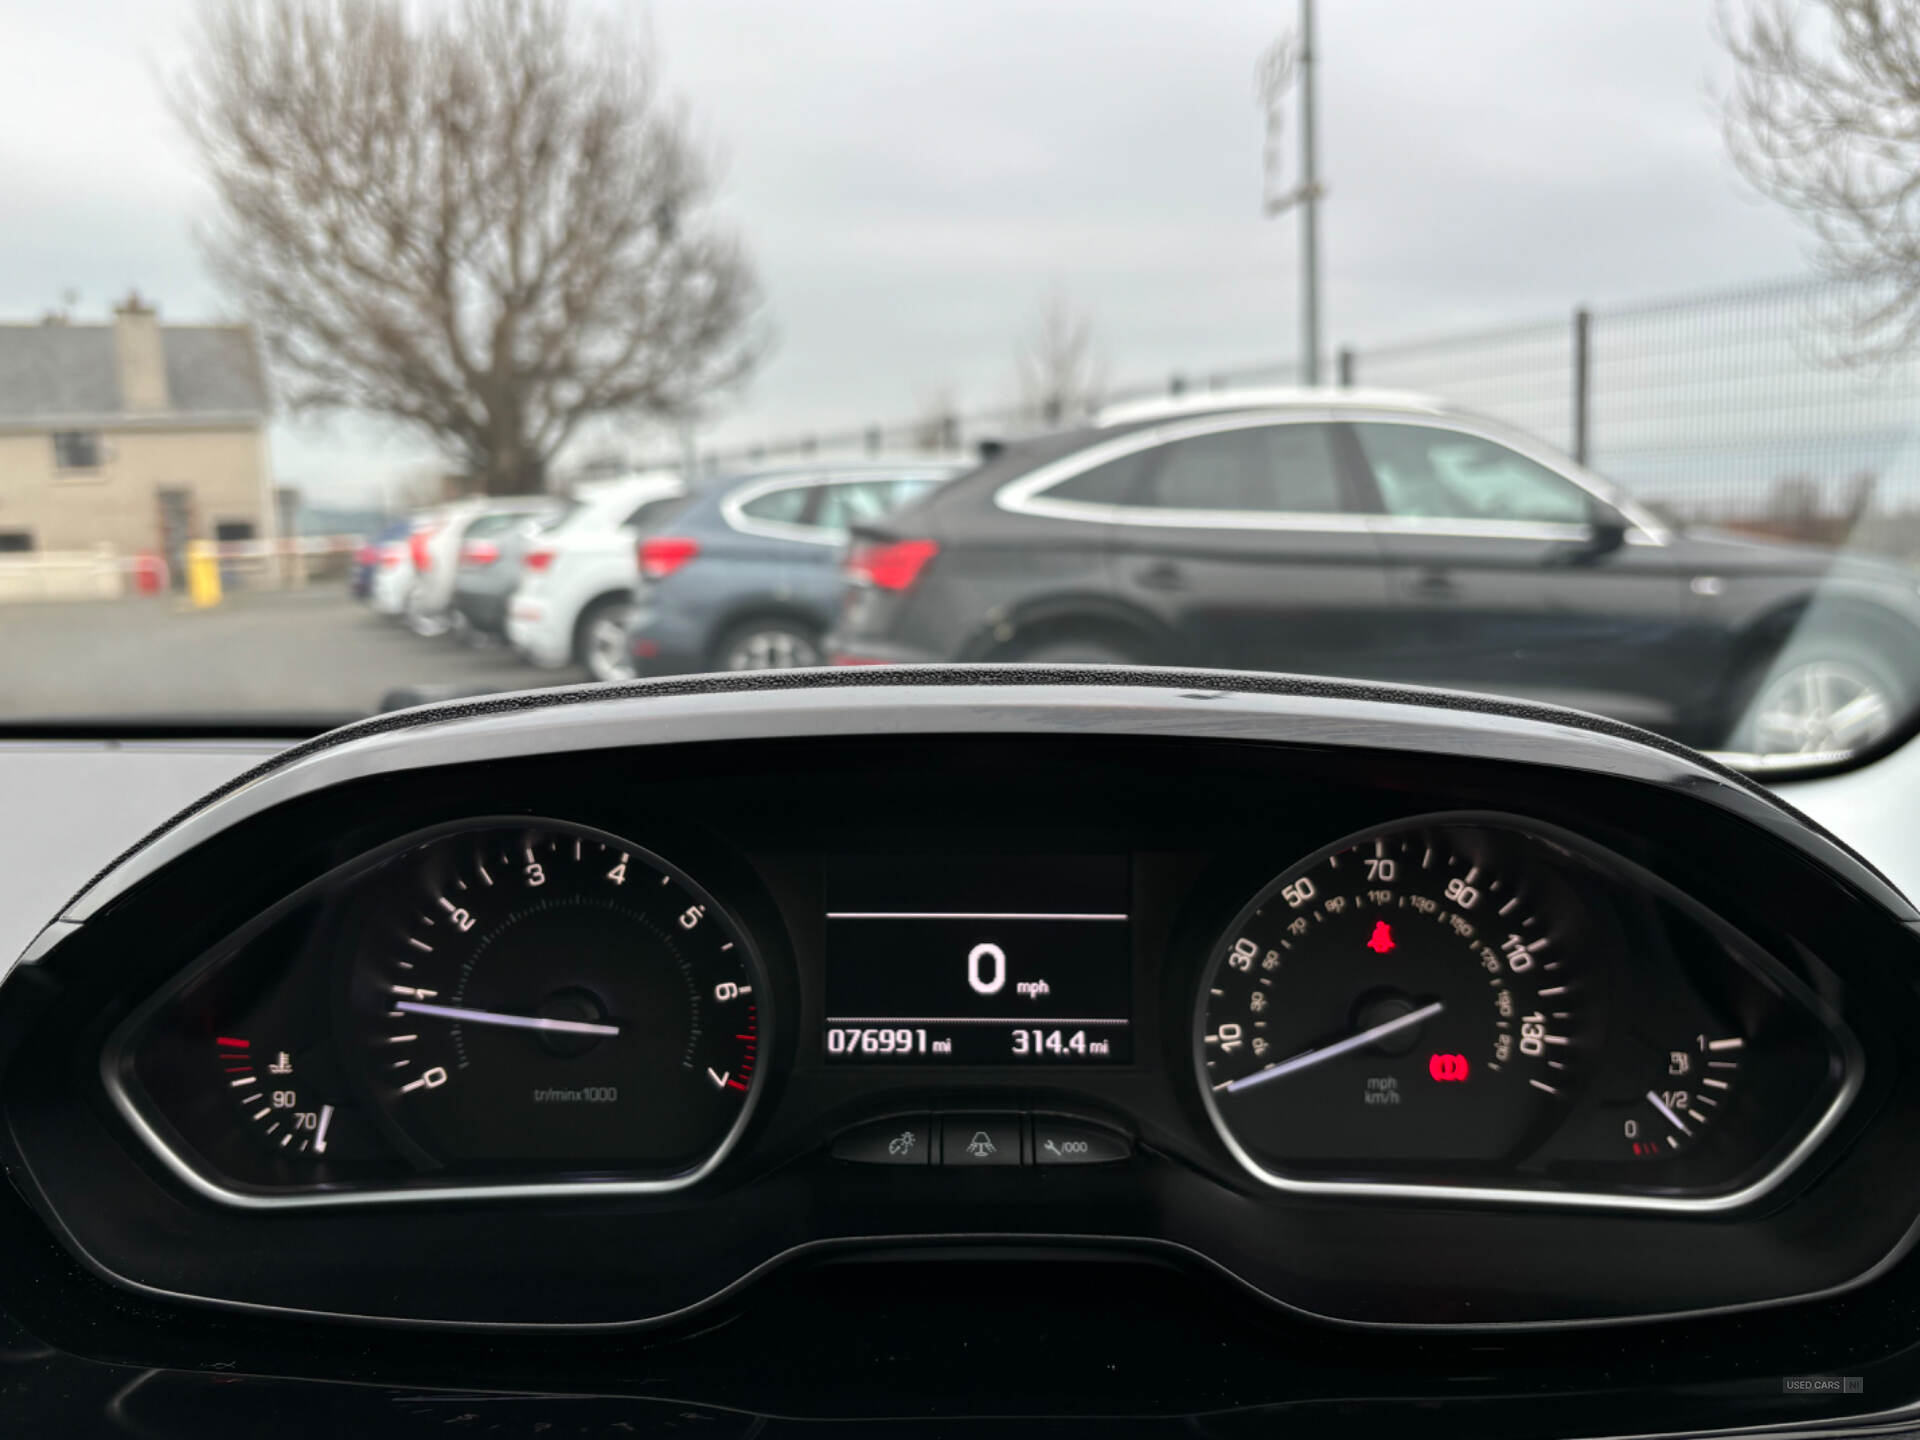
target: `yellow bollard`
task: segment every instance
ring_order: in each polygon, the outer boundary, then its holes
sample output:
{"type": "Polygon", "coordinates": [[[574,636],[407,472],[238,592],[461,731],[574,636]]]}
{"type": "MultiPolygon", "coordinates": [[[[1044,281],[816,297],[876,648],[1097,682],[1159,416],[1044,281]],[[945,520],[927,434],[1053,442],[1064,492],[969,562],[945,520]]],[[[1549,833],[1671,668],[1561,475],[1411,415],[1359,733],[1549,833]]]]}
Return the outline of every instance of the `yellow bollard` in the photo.
{"type": "Polygon", "coordinates": [[[217,548],[214,543],[202,539],[188,542],[186,561],[189,599],[194,608],[207,608],[220,604],[222,591],[217,548]]]}

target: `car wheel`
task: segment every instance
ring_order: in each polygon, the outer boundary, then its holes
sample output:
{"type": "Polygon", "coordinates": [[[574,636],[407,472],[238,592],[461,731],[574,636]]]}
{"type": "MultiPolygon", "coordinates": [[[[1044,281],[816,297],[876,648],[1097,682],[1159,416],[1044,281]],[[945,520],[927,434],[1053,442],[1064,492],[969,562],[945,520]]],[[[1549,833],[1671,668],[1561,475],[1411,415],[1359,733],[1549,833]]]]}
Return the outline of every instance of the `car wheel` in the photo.
{"type": "Polygon", "coordinates": [[[449,624],[445,616],[431,613],[425,610],[420,592],[417,586],[408,594],[403,613],[403,621],[412,632],[424,638],[435,638],[448,632],[449,624]]]}
{"type": "Polygon", "coordinates": [[[1887,735],[1907,717],[1915,690],[1883,656],[1856,643],[1836,637],[1811,637],[1793,644],[1766,669],[1733,730],[1730,746],[1738,752],[1767,755],[1806,755],[1858,753],[1887,735]]]}
{"type": "Polygon", "coordinates": [[[762,621],[745,624],[729,632],[718,648],[719,668],[729,670],[758,670],[817,666],[823,661],[818,636],[797,624],[781,621],[762,621]]]}
{"type": "Polygon", "coordinates": [[[578,625],[577,655],[593,680],[603,682],[629,680],[635,677],[627,633],[632,603],[627,598],[615,596],[601,599],[589,608],[578,625]]]}

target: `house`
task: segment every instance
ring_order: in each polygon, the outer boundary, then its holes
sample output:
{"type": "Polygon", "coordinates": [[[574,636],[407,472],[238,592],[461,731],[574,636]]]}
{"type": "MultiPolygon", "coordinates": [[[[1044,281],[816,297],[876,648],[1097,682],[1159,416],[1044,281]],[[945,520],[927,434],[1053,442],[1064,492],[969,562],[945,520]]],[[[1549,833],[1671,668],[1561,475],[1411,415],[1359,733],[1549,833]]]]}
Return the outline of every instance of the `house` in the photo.
{"type": "Polygon", "coordinates": [[[247,326],[161,325],[155,308],[133,295],[115,310],[111,325],[72,324],[57,316],[35,324],[0,324],[0,552],[62,552],[110,546],[120,554],[166,554],[176,573],[188,539],[242,540],[268,535],[267,386],[252,332],[247,326]]]}

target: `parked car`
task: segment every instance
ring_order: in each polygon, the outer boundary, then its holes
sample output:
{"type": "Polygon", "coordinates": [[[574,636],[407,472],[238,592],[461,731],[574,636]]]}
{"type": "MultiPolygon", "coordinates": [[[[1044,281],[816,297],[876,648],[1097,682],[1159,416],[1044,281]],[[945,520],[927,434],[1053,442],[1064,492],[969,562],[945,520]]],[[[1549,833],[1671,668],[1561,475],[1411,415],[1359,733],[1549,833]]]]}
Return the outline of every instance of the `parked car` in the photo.
{"type": "Polygon", "coordinates": [[[642,538],[638,554],[641,578],[627,631],[634,672],[644,675],[816,665],[824,661],[823,638],[838,612],[841,584],[838,564],[852,523],[881,518],[955,475],[961,467],[922,459],[772,470],[734,476],[696,498],[674,519],[670,532],[642,538]]]}
{"type": "Polygon", "coordinates": [[[414,574],[404,609],[409,626],[423,636],[444,633],[451,623],[453,597],[461,549],[476,525],[497,520],[507,526],[558,513],[566,503],[557,496],[537,495],[471,497],[444,506],[434,524],[415,530],[410,545],[414,574]]]}
{"type": "Polygon", "coordinates": [[[389,543],[404,540],[411,528],[411,521],[403,518],[393,521],[359,545],[355,552],[349,573],[349,593],[354,599],[370,600],[375,575],[380,566],[384,549],[389,543]]]}
{"type": "Polygon", "coordinates": [[[1494,422],[1416,394],[1339,390],[1220,394],[1151,403],[1104,415],[1098,425],[1025,443],[886,519],[856,526],[844,570],[850,583],[831,650],[836,663],[1003,659],[1193,664],[1425,683],[1546,699],[1642,724],[1694,744],[1768,754],[1855,751],[1890,731],[1920,698],[1920,595],[1908,573],[1819,551],[1674,528],[1566,456],[1494,422]]]}
{"type": "Polygon", "coordinates": [[[549,668],[581,663],[597,681],[631,677],[625,625],[639,574],[635,548],[640,538],[672,520],[685,504],[689,491],[676,474],[650,473],[603,482],[523,556],[519,582],[508,603],[506,630],[510,643],[532,663],[549,668]]]}
{"type": "Polygon", "coordinates": [[[467,628],[476,635],[505,639],[507,606],[520,581],[525,552],[544,534],[559,524],[575,508],[568,502],[547,515],[532,518],[516,515],[485,516],[473,522],[463,541],[456,566],[452,611],[467,628]]]}
{"type": "Polygon", "coordinates": [[[443,523],[448,507],[435,506],[416,511],[405,520],[401,536],[382,543],[369,590],[369,602],[376,613],[392,618],[404,615],[417,578],[427,563],[426,545],[432,532],[443,523]]]}

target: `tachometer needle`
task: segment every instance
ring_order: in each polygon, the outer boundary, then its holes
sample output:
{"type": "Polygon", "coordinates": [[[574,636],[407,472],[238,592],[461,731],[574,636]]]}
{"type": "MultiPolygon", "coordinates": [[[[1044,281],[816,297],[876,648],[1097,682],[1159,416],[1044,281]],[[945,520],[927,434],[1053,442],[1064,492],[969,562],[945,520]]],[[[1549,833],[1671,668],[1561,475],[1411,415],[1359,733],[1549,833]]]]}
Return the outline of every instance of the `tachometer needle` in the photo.
{"type": "Polygon", "coordinates": [[[403,1000],[396,1003],[394,1008],[400,1011],[478,1024],[553,1032],[612,1036],[620,1033],[619,1025],[518,1015],[403,1000]]]}
{"type": "Polygon", "coordinates": [[[1230,1093],[1296,1072],[1368,1045],[1388,1035],[1417,1024],[1443,1011],[1443,1002],[1436,1001],[1321,1048],[1309,1050],[1229,1083],[1224,1089],[1230,1093]]]}
{"type": "Polygon", "coordinates": [[[1684,1135],[1691,1136],[1691,1130],[1686,1124],[1661,1098],[1656,1092],[1649,1090],[1645,1096],[1658,1112],[1662,1115],[1684,1135]]]}

